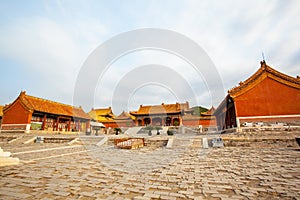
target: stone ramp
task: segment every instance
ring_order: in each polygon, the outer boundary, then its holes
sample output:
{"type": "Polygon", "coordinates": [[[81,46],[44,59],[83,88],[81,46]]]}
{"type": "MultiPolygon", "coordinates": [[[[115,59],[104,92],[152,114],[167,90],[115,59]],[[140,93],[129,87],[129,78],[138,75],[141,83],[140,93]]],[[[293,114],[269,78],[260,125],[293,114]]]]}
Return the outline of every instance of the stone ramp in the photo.
{"type": "Polygon", "coordinates": [[[185,149],[189,147],[189,145],[190,147],[192,143],[192,139],[188,138],[174,138],[172,144],[172,149],[185,149]]]}
{"type": "Polygon", "coordinates": [[[170,127],[163,127],[162,134],[167,134],[167,132],[169,128],[170,127]]]}
{"type": "Polygon", "coordinates": [[[99,144],[100,140],[101,142],[104,137],[94,136],[81,136],[79,137],[83,145],[87,146],[91,146],[91,145],[93,146],[99,144]]]}
{"type": "Polygon", "coordinates": [[[137,134],[140,130],[142,127],[132,127],[125,131],[125,134],[128,134],[129,136],[133,136],[137,134]]]}

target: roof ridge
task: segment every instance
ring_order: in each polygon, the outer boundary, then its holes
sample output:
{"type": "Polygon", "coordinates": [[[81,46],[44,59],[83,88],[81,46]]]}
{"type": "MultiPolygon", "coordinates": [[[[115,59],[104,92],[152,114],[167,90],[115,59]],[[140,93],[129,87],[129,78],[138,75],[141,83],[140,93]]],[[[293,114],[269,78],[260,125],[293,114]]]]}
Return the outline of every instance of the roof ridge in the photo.
{"type": "Polygon", "coordinates": [[[278,71],[268,65],[267,65],[265,61],[262,61],[260,62],[261,66],[257,71],[244,81],[240,81],[238,86],[236,86],[228,90],[229,95],[230,94],[233,94],[241,90],[246,87],[253,82],[254,82],[264,73],[266,73],[268,77],[269,74],[293,83],[298,84],[300,85],[300,79],[296,78],[293,77],[278,71]]]}
{"type": "Polygon", "coordinates": [[[274,69],[271,67],[267,65],[266,66],[266,71],[280,77],[281,78],[285,79],[285,80],[299,84],[300,84],[300,79],[293,77],[289,75],[283,73],[274,69]]]}
{"type": "Polygon", "coordinates": [[[57,104],[64,106],[66,106],[74,108],[82,109],[79,105],[79,107],[72,105],[67,104],[55,101],[49,100],[50,99],[46,99],[39,97],[37,97],[30,95],[25,94],[25,97],[28,97],[44,101],[57,104]]]}
{"type": "Polygon", "coordinates": [[[101,108],[91,109],[95,111],[100,110],[112,110],[111,107],[106,107],[108,108],[104,107],[106,108],[101,108]]]}

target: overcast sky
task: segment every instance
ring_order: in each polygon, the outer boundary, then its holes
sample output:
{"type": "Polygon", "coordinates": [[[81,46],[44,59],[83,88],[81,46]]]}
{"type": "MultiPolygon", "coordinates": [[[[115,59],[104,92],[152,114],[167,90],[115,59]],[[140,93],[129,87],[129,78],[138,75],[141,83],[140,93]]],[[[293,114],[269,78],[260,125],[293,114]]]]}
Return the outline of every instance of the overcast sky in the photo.
{"type": "MultiPolygon", "coordinates": [[[[73,0],[67,1],[16,1],[2,0],[0,4],[0,63],[1,69],[0,104],[7,104],[13,101],[23,89],[30,95],[73,105],[74,90],[79,72],[91,53],[100,45],[106,41],[122,33],[142,28],[155,28],[171,30],[186,36],[198,44],[206,53],[214,64],[221,78],[223,87],[221,96],[225,97],[227,90],[233,87],[253,74],[259,67],[263,51],[267,64],[277,70],[294,77],[300,74],[300,5],[300,1],[281,0],[277,1],[270,0],[244,1],[204,1],[180,0],[134,1],[130,0],[116,1],[77,1],[73,0]]],[[[118,115],[121,111],[137,110],[140,104],[147,104],[174,103],[178,101],[189,101],[191,106],[200,105],[207,107],[217,106],[221,99],[213,100],[206,82],[206,78],[197,73],[191,65],[176,55],[161,51],[153,50],[142,50],[125,55],[114,61],[98,79],[92,105],[81,102],[86,112],[92,108],[107,107],[114,104],[113,111],[118,115]],[[126,80],[131,81],[129,85],[148,75],[139,73],[137,79],[131,74],[142,66],[153,64],[165,66],[173,73],[166,73],[158,78],[174,81],[174,77],[181,80],[171,87],[165,82],[155,81],[137,85],[131,92],[128,98],[121,98],[113,92],[120,90],[120,83],[126,88],[126,80]],[[188,91],[193,91],[191,95],[182,95],[176,88],[188,91]],[[115,94],[119,98],[113,100],[115,94]]]]}

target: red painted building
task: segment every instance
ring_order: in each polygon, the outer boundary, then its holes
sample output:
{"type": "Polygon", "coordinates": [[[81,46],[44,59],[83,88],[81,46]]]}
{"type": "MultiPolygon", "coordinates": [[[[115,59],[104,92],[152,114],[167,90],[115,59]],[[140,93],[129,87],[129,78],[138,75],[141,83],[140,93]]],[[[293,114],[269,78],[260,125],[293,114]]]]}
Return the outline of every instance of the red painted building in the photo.
{"type": "Polygon", "coordinates": [[[1,128],[3,114],[3,106],[0,105],[0,126],[1,128]]]}
{"type": "Polygon", "coordinates": [[[200,115],[193,115],[189,114],[182,117],[183,124],[184,126],[197,127],[200,125],[204,128],[210,127],[214,127],[216,126],[216,122],[215,118],[213,114],[214,114],[215,109],[214,107],[210,107],[212,108],[205,112],[201,112],[200,115]]]}
{"type": "Polygon", "coordinates": [[[118,116],[114,118],[115,121],[119,128],[120,127],[131,127],[135,126],[134,120],[135,122],[135,117],[124,111],[118,116]]]}
{"type": "Polygon", "coordinates": [[[197,127],[201,125],[205,127],[216,126],[215,118],[213,115],[214,109],[213,107],[206,112],[204,112],[199,115],[195,115],[193,109],[189,107],[189,103],[187,101],[186,103],[166,104],[146,106],[141,105],[138,111],[130,112],[131,115],[135,116],[135,122],[136,126],[143,126],[147,125],[158,126],[177,126],[181,125],[193,127],[197,127]]]}
{"type": "Polygon", "coordinates": [[[177,126],[182,125],[182,116],[187,112],[193,112],[193,111],[189,109],[189,104],[187,101],[186,103],[166,104],[162,103],[161,105],[154,105],[146,106],[140,105],[140,107],[138,111],[133,111],[129,113],[135,117],[135,125],[138,126],[145,126],[149,125],[156,126],[177,126]]]}
{"type": "Polygon", "coordinates": [[[228,91],[228,94],[216,110],[214,114],[216,117],[219,129],[225,129],[235,127],[240,127],[245,122],[263,122],[268,123],[283,122],[292,124],[300,122],[300,77],[295,78],[284,74],[275,70],[262,61],[260,69],[244,82],[240,82],[240,85],[228,91]]]}
{"type": "Polygon", "coordinates": [[[90,117],[84,112],[82,108],[64,104],[27,95],[25,91],[20,93],[16,100],[3,108],[3,118],[1,128],[3,130],[22,130],[27,131],[34,130],[57,131],[81,131],[85,132],[90,126],[90,117]]]}
{"type": "Polygon", "coordinates": [[[92,108],[92,110],[88,113],[91,118],[95,121],[102,123],[107,128],[114,128],[118,127],[118,126],[114,119],[115,119],[115,115],[113,114],[111,106],[107,108],[102,108],[96,109],[92,108]]]}

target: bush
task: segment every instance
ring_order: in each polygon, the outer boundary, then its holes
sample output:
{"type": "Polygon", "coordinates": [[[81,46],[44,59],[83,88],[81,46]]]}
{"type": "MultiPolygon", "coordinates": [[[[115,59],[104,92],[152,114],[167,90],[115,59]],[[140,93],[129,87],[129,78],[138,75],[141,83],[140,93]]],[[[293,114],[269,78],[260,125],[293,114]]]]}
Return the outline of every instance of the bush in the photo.
{"type": "Polygon", "coordinates": [[[179,126],[181,124],[177,121],[175,121],[174,124],[174,126],[179,126]]]}
{"type": "Polygon", "coordinates": [[[123,131],[119,128],[117,126],[116,128],[114,128],[115,133],[116,131],[116,135],[117,135],[123,131]]]}
{"type": "Polygon", "coordinates": [[[147,126],[143,129],[148,130],[153,130],[155,128],[152,126],[147,126]]]}
{"type": "Polygon", "coordinates": [[[170,130],[168,130],[167,133],[169,135],[174,135],[174,132],[170,130]]]}

